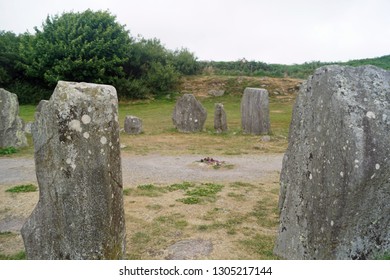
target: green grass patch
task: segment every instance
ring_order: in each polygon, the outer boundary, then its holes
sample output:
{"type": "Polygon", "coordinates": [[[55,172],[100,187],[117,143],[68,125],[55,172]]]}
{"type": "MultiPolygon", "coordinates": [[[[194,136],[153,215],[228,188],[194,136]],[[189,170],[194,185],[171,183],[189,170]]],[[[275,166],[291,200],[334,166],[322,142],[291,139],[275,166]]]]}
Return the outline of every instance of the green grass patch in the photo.
{"type": "Polygon", "coordinates": [[[6,192],[15,193],[19,193],[34,192],[38,190],[38,187],[32,184],[27,184],[29,185],[21,185],[15,186],[6,190],[6,192]]]}
{"type": "Polygon", "coordinates": [[[12,255],[8,255],[0,254],[0,260],[24,260],[26,259],[26,255],[24,251],[22,251],[12,255]]]}
{"type": "Polygon", "coordinates": [[[8,155],[13,154],[18,152],[16,148],[14,147],[7,147],[3,148],[0,148],[0,155],[8,155]]]}
{"type": "Polygon", "coordinates": [[[182,190],[188,190],[188,189],[193,187],[196,185],[193,183],[188,182],[184,182],[179,184],[180,183],[169,185],[171,186],[166,187],[168,191],[173,192],[171,191],[182,190]]]}
{"type": "Polygon", "coordinates": [[[250,215],[256,218],[258,223],[260,226],[270,228],[277,227],[279,223],[278,218],[278,209],[276,204],[271,199],[267,198],[262,199],[256,203],[256,205],[250,215]]]}
{"type": "Polygon", "coordinates": [[[244,247],[246,252],[247,251],[255,258],[253,259],[271,260],[278,259],[278,257],[273,254],[273,250],[275,241],[275,237],[273,236],[265,235],[261,234],[257,234],[253,237],[248,239],[241,240],[239,241],[239,245],[244,247]]]}
{"type": "Polygon", "coordinates": [[[152,184],[143,184],[145,185],[140,185],[135,188],[128,188],[123,190],[123,194],[127,196],[137,196],[156,197],[160,196],[167,191],[162,187],[158,187],[152,184]]]}
{"type": "Polygon", "coordinates": [[[186,195],[190,196],[194,196],[207,197],[213,196],[217,193],[221,191],[224,186],[219,184],[207,183],[205,183],[200,186],[186,192],[186,195]]]}
{"type": "Polygon", "coordinates": [[[208,202],[213,202],[217,200],[216,194],[221,191],[224,186],[219,184],[208,183],[204,183],[199,186],[193,186],[187,190],[185,194],[187,197],[180,199],[176,200],[186,204],[200,204],[208,202]]]}
{"type": "Polygon", "coordinates": [[[245,188],[252,188],[256,187],[254,185],[250,183],[240,182],[233,182],[232,184],[231,182],[229,186],[232,188],[238,188],[236,189],[245,188]]]}
{"type": "Polygon", "coordinates": [[[183,199],[181,199],[176,200],[185,204],[199,204],[203,201],[198,197],[194,197],[190,196],[192,197],[181,198],[183,199]]]}

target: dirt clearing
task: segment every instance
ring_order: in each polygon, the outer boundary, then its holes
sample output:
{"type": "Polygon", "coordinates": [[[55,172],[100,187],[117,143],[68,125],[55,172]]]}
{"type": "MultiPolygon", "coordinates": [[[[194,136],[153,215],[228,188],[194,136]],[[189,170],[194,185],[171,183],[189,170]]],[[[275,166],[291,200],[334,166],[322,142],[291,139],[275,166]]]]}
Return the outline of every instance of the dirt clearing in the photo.
{"type": "MultiPolygon", "coordinates": [[[[216,158],[225,164],[217,167],[206,165],[200,162],[202,156],[190,155],[166,156],[157,155],[137,156],[123,155],[122,160],[124,191],[124,199],[127,234],[127,258],[132,259],[271,259],[276,257],[272,254],[273,242],[276,234],[278,221],[277,214],[277,205],[279,189],[279,173],[282,162],[282,153],[257,156],[223,156],[216,158]],[[182,249],[192,245],[197,244],[192,250],[182,249]]],[[[20,234],[20,228],[37,203],[39,192],[19,193],[10,193],[5,191],[13,186],[30,183],[37,184],[35,174],[33,158],[0,158],[0,255],[13,255],[25,249],[20,234]]]]}

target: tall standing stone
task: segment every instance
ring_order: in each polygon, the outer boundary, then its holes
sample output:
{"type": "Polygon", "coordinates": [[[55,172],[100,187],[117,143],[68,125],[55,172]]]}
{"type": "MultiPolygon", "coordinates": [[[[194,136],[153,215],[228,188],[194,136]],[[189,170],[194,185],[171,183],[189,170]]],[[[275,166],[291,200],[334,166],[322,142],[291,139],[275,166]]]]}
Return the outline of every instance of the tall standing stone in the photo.
{"type": "Polygon", "coordinates": [[[203,130],[203,127],[207,117],[207,112],[201,104],[195,97],[193,94],[185,94],[180,98],[179,98],[174,109],[172,117],[173,123],[176,129],[180,132],[188,133],[191,132],[198,132],[203,130]]]}
{"type": "Polygon", "coordinates": [[[125,229],[120,152],[117,93],[113,86],[59,81],[50,101],[41,101],[37,109],[32,130],[35,149],[35,159],[36,173],[40,191],[38,204],[22,229],[22,234],[28,259],[121,259],[125,251],[125,229]]]}
{"type": "Polygon", "coordinates": [[[21,118],[18,116],[19,112],[19,105],[17,95],[0,88],[0,147],[20,147],[27,146],[27,139],[25,135],[24,128],[24,124],[21,118]]]}
{"type": "Polygon", "coordinates": [[[297,98],[290,127],[289,145],[283,161],[279,204],[280,212],[280,227],[275,249],[276,254],[288,259],[368,259],[383,255],[390,250],[390,72],[372,66],[356,67],[327,66],[316,70],[314,74],[301,88],[297,98]]]}
{"type": "Polygon", "coordinates": [[[227,123],[226,113],[224,109],[224,107],[222,103],[217,103],[215,104],[214,119],[214,128],[218,134],[219,133],[225,132],[228,130],[227,123]]]}
{"type": "Polygon", "coordinates": [[[254,88],[245,88],[241,102],[241,116],[242,128],[244,133],[259,135],[260,134],[268,134],[270,131],[269,105],[268,91],[264,89],[254,88]]]}

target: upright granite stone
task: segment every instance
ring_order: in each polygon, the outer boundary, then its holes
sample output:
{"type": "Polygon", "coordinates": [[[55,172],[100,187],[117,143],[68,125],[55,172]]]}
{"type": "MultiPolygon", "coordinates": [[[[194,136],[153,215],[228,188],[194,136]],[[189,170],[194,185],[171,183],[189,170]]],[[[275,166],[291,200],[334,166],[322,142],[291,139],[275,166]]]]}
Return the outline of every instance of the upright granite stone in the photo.
{"type": "Polygon", "coordinates": [[[222,103],[217,103],[215,104],[214,119],[214,128],[218,134],[219,133],[225,132],[228,130],[227,123],[226,113],[224,109],[224,107],[222,103]]]}
{"type": "Polygon", "coordinates": [[[121,259],[125,251],[125,228],[120,151],[117,95],[114,86],[66,82],[59,81],[49,101],[41,101],[38,106],[32,130],[35,149],[35,159],[36,173],[40,191],[38,204],[22,228],[22,234],[28,259],[121,259]]]}
{"type": "Polygon", "coordinates": [[[24,129],[24,125],[22,119],[18,116],[19,112],[19,105],[17,95],[0,88],[0,147],[20,147],[27,146],[27,139],[25,135],[24,129]]]}
{"type": "Polygon", "coordinates": [[[172,117],[173,123],[176,129],[180,132],[188,133],[193,132],[198,132],[203,130],[203,127],[207,117],[207,112],[201,104],[195,97],[193,94],[185,94],[180,98],[179,98],[174,109],[172,117]]]}
{"type": "Polygon", "coordinates": [[[127,134],[136,135],[142,133],[142,120],[139,118],[135,116],[126,116],[124,122],[124,130],[127,134]]]}
{"type": "Polygon", "coordinates": [[[296,101],[290,126],[289,145],[283,161],[279,204],[280,212],[280,227],[275,249],[275,254],[288,259],[369,259],[382,256],[390,251],[390,72],[372,66],[356,67],[327,66],[318,69],[302,86],[296,101]]]}
{"type": "Polygon", "coordinates": [[[269,105],[268,91],[264,89],[254,88],[245,88],[243,96],[241,102],[241,118],[243,132],[249,134],[253,134],[257,135],[264,134],[268,134],[270,131],[269,105]]]}

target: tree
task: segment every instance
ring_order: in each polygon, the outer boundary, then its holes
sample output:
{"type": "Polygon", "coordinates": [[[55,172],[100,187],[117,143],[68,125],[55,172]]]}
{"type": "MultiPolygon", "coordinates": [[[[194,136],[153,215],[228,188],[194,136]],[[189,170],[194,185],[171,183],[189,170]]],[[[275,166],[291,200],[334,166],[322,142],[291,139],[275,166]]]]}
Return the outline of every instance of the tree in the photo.
{"type": "Polygon", "coordinates": [[[194,54],[189,51],[189,50],[185,48],[181,48],[183,49],[177,50],[173,53],[173,64],[177,70],[178,71],[182,74],[185,75],[192,75],[197,74],[200,70],[200,66],[194,54]]]}
{"type": "Polygon", "coordinates": [[[19,37],[14,34],[15,33],[10,32],[0,31],[0,85],[3,86],[8,84],[14,79],[18,77],[20,73],[17,68],[20,57],[18,51],[19,41],[19,37]]]}
{"type": "Polygon", "coordinates": [[[128,53],[131,40],[128,33],[123,26],[116,22],[116,17],[105,11],[94,12],[90,10],[80,13],[64,13],[60,16],[48,17],[42,26],[42,31],[35,27],[36,35],[21,43],[21,54],[24,60],[23,66],[28,77],[40,79],[44,81],[47,85],[52,86],[56,84],[58,80],[68,80],[80,82],[111,83],[117,78],[125,75],[123,68],[124,63],[128,60],[128,53]]]}

